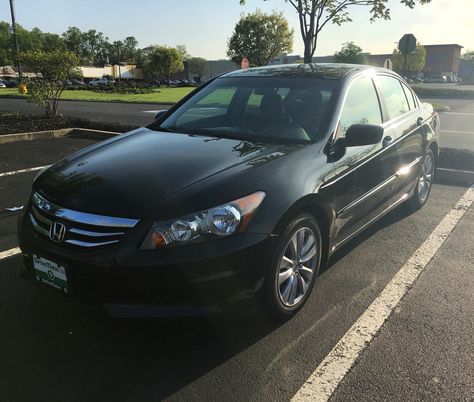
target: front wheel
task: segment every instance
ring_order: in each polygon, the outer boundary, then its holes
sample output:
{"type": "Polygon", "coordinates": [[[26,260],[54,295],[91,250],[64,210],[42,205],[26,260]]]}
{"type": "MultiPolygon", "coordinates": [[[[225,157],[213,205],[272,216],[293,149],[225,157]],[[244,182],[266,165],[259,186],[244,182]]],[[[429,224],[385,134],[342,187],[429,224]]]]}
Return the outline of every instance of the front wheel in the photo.
{"type": "Polygon", "coordinates": [[[434,177],[435,171],[435,158],[432,150],[430,148],[425,155],[423,159],[422,164],[421,171],[417,181],[415,190],[414,194],[409,201],[409,206],[414,210],[420,209],[427,201],[430,193],[434,177]]]}
{"type": "Polygon", "coordinates": [[[292,317],[305,303],[310,294],[320,267],[322,250],[321,232],[315,219],[311,215],[303,214],[291,220],[280,236],[276,246],[269,266],[267,270],[264,285],[264,303],[272,318],[278,321],[284,321],[292,317]]]}

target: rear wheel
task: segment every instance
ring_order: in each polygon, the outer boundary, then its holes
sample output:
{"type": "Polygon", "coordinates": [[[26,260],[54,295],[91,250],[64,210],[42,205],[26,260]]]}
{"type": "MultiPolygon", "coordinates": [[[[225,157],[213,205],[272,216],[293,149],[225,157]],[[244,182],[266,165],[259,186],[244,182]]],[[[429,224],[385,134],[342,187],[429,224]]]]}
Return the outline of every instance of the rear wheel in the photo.
{"type": "Polygon", "coordinates": [[[425,155],[423,159],[422,164],[420,175],[418,178],[414,194],[409,201],[409,206],[415,210],[419,209],[427,202],[431,189],[434,177],[435,169],[435,158],[432,150],[430,148],[425,155]]]}
{"type": "Polygon", "coordinates": [[[264,303],[272,318],[278,321],[283,321],[290,318],[303,306],[310,294],[321,264],[322,245],[320,229],[315,219],[311,215],[303,214],[291,220],[280,236],[272,257],[271,262],[266,274],[264,286],[264,303]]]}

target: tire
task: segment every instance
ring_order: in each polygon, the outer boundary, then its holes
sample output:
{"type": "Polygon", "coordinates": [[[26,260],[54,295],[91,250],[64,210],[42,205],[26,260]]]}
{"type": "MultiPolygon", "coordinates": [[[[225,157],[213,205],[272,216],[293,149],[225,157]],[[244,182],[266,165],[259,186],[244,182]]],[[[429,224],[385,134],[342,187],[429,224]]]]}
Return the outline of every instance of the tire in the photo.
{"type": "Polygon", "coordinates": [[[281,234],[273,251],[271,260],[266,272],[263,290],[263,305],[273,320],[279,322],[288,320],[300,310],[310,295],[320,268],[322,252],[322,241],[320,229],[315,219],[310,214],[301,214],[291,220],[281,234]]]}
{"type": "Polygon", "coordinates": [[[426,203],[429,197],[434,177],[436,166],[436,160],[434,156],[433,151],[429,149],[423,158],[419,176],[416,182],[415,187],[415,191],[412,197],[407,202],[409,208],[414,211],[418,210],[423,207],[426,203]]]}

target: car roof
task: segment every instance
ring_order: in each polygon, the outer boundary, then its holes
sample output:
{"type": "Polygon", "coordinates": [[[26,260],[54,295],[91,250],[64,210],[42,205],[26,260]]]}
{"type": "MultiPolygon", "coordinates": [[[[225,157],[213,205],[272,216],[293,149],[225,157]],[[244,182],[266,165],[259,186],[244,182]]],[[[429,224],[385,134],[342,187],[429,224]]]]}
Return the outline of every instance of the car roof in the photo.
{"type": "Polygon", "coordinates": [[[383,68],[365,65],[330,63],[310,63],[306,64],[294,64],[274,65],[237,70],[219,76],[224,78],[245,77],[291,77],[331,79],[339,80],[349,74],[359,72],[366,70],[374,70],[393,74],[393,71],[383,68]]]}

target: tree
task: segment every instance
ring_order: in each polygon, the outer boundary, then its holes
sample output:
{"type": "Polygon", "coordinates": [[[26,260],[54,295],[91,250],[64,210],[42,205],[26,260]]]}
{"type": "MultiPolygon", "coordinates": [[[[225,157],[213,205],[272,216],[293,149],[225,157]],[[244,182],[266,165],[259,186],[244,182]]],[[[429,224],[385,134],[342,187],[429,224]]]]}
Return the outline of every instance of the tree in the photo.
{"type": "MultiPolygon", "coordinates": [[[[297,12],[299,17],[300,32],[304,43],[304,63],[310,63],[317,47],[319,33],[330,22],[339,25],[351,21],[349,10],[355,6],[366,6],[370,7],[371,21],[381,18],[386,20],[390,19],[390,10],[387,6],[388,0],[284,0],[290,3],[297,12]]],[[[398,0],[403,4],[410,8],[414,8],[417,2],[421,4],[427,4],[432,0],[398,0]]],[[[245,4],[245,0],[239,0],[241,4],[245,4]]]]}
{"type": "Polygon", "coordinates": [[[206,59],[199,57],[191,57],[188,61],[189,68],[189,72],[194,74],[198,77],[198,81],[201,82],[202,76],[207,72],[209,65],[208,67],[208,62],[206,59]]]}
{"type": "Polygon", "coordinates": [[[470,83],[474,83],[474,51],[467,51],[461,55],[461,59],[465,61],[469,64],[470,68],[470,76],[469,81],[470,83]]]}
{"type": "Polygon", "coordinates": [[[334,58],[335,58],[335,62],[340,63],[360,64],[364,64],[364,57],[362,52],[362,48],[357,45],[353,42],[345,42],[342,47],[340,51],[335,53],[334,58]]]}
{"type": "Polygon", "coordinates": [[[158,46],[154,51],[151,56],[151,61],[152,67],[157,73],[163,75],[166,79],[168,87],[171,75],[184,70],[184,68],[182,56],[177,49],[164,46],[158,46]]]}
{"type": "Polygon", "coordinates": [[[393,54],[391,58],[393,63],[393,69],[397,72],[401,74],[405,74],[409,77],[413,73],[419,72],[423,71],[425,66],[426,60],[426,51],[424,47],[419,43],[417,43],[415,51],[408,55],[407,56],[407,71],[403,71],[404,67],[404,57],[398,49],[394,49],[393,54]]]}
{"type": "Polygon", "coordinates": [[[178,45],[177,44],[176,49],[179,53],[181,56],[183,61],[187,61],[191,56],[190,55],[187,51],[187,49],[185,45],[178,45]]]}
{"type": "Polygon", "coordinates": [[[291,52],[293,41],[293,30],[289,30],[288,23],[282,13],[274,12],[271,14],[265,14],[258,10],[255,12],[242,16],[240,20],[236,25],[233,33],[228,42],[228,47],[227,54],[235,63],[239,64],[244,57],[248,58],[251,66],[260,66],[268,64],[270,60],[283,52],[291,52]]]}
{"type": "Polygon", "coordinates": [[[14,63],[13,46],[13,41],[12,36],[10,33],[10,24],[4,21],[0,21],[0,66],[10,65],[14,63]]]}
{"type": "Polygon", "coordinates": [[[74,53],[78,58],[82,59],[84,55],[85,38],[82,32],[79,28],[75,27],[69,27],[62,35],[65,43],[66,49],[74,53]]]}
{"type": "Polygon", "coordinates": [[[135,37],[131,36],[125,38],[123,42],[122,57],[123,60],[131,62],[136,62],[135,58],[138,44],[138,42],[135,37]]]}
{"type": "Polygon", "coordinates": [[[30,94],[29,100],[44,108],[46,116],[54,118],[57,114],[57,110],[61,94],[65,87],[65,81],[76,74],[75,68],[79,65],[79,59],[73,52],[56,50],[52,52],[36,51],[29,51],[21,53],[21,59],[26,66],[37,75],[36,79],[31,81],[28,86],[30,94]]]}

